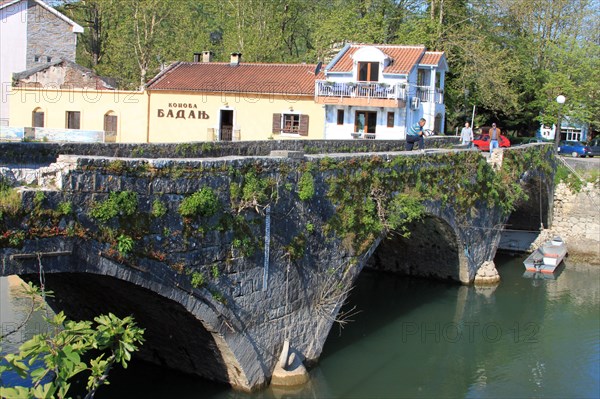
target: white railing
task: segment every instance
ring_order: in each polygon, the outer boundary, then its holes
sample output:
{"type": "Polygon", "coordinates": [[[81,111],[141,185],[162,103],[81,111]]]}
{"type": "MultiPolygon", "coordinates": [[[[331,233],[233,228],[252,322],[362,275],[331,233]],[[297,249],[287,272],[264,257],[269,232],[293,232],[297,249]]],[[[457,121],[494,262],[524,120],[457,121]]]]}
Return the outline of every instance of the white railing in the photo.
{"type": "Polygon", "coordinates": [[[416,86],[416,97],[420,98],[421,102],[434,102],[440,104],[444,103],[444,92],[441,88],[436,88],[432,90],[429,86],[416,86]]]}
{"type": "Polygon", "coordinates": [[[345,97],[368,98],[383,99],[406,100],[407,94],[406,84],[395,84],[391,85],[384,83],[355,82],[350,83],[346,83],[326,81],[316,81],[315,92],[317,96],[328,97],[345,97]]]}

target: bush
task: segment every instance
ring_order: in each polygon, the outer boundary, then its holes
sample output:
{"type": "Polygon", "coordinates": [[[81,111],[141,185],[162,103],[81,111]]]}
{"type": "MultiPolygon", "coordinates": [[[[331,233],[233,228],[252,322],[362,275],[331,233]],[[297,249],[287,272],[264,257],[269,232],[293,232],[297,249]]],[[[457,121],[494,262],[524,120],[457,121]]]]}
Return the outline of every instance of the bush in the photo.
{"type": "Polygon", "coordinates": [[[205,279],[203,274],[199,272],[193,272],[191,278],[191,283],[192,287],[197,288],[198,288],[202,287],[205,283],[205,279]]]}
{"type": "Polygon", "coordinates": [[[117,247],[118,251],[122,254],[129,254],[132,250],[134,245],[134,241],[131,237],[122,234],[117,237],[117,247]]]}
{"type": "Polygon", "coordinates": [[[73,211],[71,202],[62,202],[58,205],[57,209],[58,213],[65,216],[71,214],[73,211]]]}
{"type": "Polygon", "coordinates": [[[7,189],[0,189],[0,218],[4,217],[4,215],[16,215],[21,208],[21,196],[19,192],[14,189],[9,188],[7,189]]]}
{"type": "Polygon", "coordinates": [[[306,201],[311,199],[315,194],[314,179],[311,173],[307,172],[304,172],[301,177],[298,184],[298,193],[299,197],[302,201],[306,201]]]}
{"type": "Polygon", "coordinates": [[[167,213],[167,208],[160,200],[156,199],[153,203],[152,206],[151,215],[156,218],[159,218],[163,216],[167,213]]]}
{"type": "Polygon", "coordinates": [[[211,188],[205,187],[199,191],[184,199],[179,207],[179,212],[182,217],[192,217],[197,215],[209,217],[214,215],[219,210],[219,204],[217,196],[211,188]]]}
{"type": "Polygon", "coordinates": [[[134,214],[138,205],[138,200],[136,192],[125,191],[118,193],[111,193],[109,197],[106,201],[95,204],[90,211],[90,216],[102,222],[106,222],[119,215],[124,216],[130,216],[134,214]]]}

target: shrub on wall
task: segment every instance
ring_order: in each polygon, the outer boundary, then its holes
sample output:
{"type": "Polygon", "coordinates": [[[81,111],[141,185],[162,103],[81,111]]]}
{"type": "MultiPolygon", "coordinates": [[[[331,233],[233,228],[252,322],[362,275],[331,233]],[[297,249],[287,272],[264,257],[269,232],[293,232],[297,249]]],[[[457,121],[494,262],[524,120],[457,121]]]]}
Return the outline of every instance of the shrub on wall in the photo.
{"type": "Polygon", "coordinates": [[[108,199],[102,202],[93,205],[90,211],[90,216],[102,222],[106,222],[117,216],[130,216],[134,214],[138,205],[138,198],[136,192],[126,191],[116,193],[111,193],[108,199]]]}
{"type": "Polygon", "coordinates": [[[160,200],[156,199],[155,199],[152,205],[151,215],[156,218],[159,218],[163,216],[167,213],[167,207],[160,200]]]}
{"type": "Polygon", "coordinates": [[[303,201],[307,201],[311,199],[315,195],[314,178],[310,172],[304,172],[301,176],[298,185],[298,194],[299,198],[303,201]]]}
{"type": "Polygon", "coordinates": [[[179,207],[179,212],[181,216],[186,217],[202,216],[209,217],[214,215],[219,210],[219,201],[217,196],[211,188],[207,187],[203,187],[201,190],[184,199],[179,207]]]}
{"type": "Polygon", "coordinates": [[[21,197],[20,193],[16,190],[9,187],[0,186],[0,219],[4,218],[5,215],[16,215],[21,208],[21,197]]]}

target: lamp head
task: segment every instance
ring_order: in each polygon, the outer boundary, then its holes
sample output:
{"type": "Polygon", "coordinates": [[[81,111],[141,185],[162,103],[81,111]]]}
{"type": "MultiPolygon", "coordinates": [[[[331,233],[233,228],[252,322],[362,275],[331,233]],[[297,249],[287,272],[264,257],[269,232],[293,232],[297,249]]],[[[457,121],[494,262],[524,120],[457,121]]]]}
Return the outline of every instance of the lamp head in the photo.
{"type": "Polygon", "coordinates": [[[565,96],[561,95],[558,95],[556,99],[557,103],[562,105],[563,104],[564,104],[566,99],[565,96]]]}

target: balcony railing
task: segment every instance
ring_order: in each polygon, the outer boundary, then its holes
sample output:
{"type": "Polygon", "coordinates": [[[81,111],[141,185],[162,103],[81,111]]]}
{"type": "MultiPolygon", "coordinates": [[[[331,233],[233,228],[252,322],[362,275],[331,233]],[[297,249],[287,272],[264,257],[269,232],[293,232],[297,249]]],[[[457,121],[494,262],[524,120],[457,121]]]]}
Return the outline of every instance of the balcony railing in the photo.
{"type": "Polygon", "coordinates": [[[370,83],[366,82],[348,83],[325,81],[316,81],[316,95],[324,97],[349,97],[375,99],[379,99],[406,100],[407,94],[406,85],[402,84],[396,84],[390,85],[383,83],[370,83]]]}
{"type": "Polygon", "coordinates": [[[433,90],[428,86],[417,86],[416,91],[416,97],[420,98],[421,102],[434,102],[440,104],[444,103],[444,91],[439,88],[433,90]]]}

